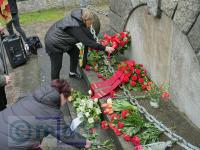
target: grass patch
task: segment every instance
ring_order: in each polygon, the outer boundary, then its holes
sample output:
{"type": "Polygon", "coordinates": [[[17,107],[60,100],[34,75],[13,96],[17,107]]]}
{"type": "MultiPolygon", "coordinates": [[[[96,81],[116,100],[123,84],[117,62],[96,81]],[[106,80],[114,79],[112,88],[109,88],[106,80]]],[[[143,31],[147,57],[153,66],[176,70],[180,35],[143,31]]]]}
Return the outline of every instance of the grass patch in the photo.
{"type": "Polygon", "coordinates": [[[44,22],[58,20],[64,17],[65,11],[65,9],[64,8],[60,8],[58,9],[51,9],[45,10],[34,12],[20,14],[20,23],[24,25],[32,24],[40,22],[44,22]]]}

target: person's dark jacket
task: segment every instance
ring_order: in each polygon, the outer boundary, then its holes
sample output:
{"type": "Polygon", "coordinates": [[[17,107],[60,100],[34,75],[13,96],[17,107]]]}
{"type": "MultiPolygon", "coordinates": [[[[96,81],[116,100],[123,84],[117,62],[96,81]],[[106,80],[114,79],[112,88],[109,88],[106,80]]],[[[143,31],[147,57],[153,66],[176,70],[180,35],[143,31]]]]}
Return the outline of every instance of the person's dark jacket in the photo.
{"type": "Polygon", "coordinates": [[[16,0],[8,0],[8,3],[10,7],[11,13],[18,13],[17,3],[16,0]]]}
{"type": "Polygon", "coordinates": [[[0,87],[2,87],[6,85],[6,81],[5,74],[4,65],[2,59],[2,55],[0,52],[0,87]]]}
{"type": "Polygon", "coordinates": [[[55,52],[62,53],[67,51],[71,49],[75,46],[76,43],[82,42],[85,46],[99,50],[105,50],[105,47],[100,44],[97,43],[93,37],[93,36],[88,28],[84,24],[81,15],[82,17],[82,9],[76,9],[72,11],[71,14],[65,17],[57,22],[52,26],[50,28],[47,32],[45,38],[45,42],[46,50],[48,54],[55,53],[55,52]]]}
{"type": "Polygon", "coordinates": [[[45,85],[38,90],[26,96],[21,98],[13,105],[8,107],[0,113],[0,150],[15,150],[22,149],[24,150],[31,149],[38,146],[41,143],[42,139],[50,134],[52,135],[64,143],[70,145],[77,147],[84,147],[86,143],[86,139],[76,132],[72,132],[68,125],[66,125],[64,121],[62,112],[60,110],[60,96],[58,92],[53,88],[49,85],[45,85]],[[39,132],[44,130],[46,132],[39,132]]]}

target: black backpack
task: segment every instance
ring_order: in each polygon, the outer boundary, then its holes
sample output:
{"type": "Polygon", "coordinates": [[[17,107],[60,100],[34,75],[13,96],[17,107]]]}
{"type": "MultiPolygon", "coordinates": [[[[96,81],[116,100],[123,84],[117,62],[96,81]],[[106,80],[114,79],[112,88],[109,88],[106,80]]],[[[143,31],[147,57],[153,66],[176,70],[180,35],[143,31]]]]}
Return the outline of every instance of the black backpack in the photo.
{"type": "Polygon", "coordinates": [[[22,40],[20,36],[15,35],[13,36],[8,36],[4,38],[3,43],[5,49],[10,63],[12,68],[15,68],[22,65],[23,64],[27,62],[27,57],[22,40]]]}
{"type": "Polygon", "coordinates": [[[28,37],[26,43],[28,44],[30,53],[37,55],[37,50],[38,48],[42,48],[42,42],[41,44],[40,40],[38,36],[30,36],[32,37],[28,37]]]}

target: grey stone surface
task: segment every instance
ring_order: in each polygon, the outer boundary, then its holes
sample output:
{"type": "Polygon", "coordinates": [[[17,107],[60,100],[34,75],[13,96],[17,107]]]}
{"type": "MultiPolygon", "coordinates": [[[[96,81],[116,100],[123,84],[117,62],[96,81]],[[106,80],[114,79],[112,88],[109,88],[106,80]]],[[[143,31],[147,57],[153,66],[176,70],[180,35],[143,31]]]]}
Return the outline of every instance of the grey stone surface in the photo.
{"type": "MultiPolygon", "coordinates": [[[[20,12],[27,12],[36,11],[44,9],[54,8],[67,7],[80,7],[80,1],[78,0],[25,0],[27,1],[22,1],[18,2],[18,7],[20,12]]],[[[92,5],[96,5],[107,4],[108,2],[108,0],[88,0],[88,4],[92,5]]]]}
{"type": "Polygon", "coordinates": [[[200,114],[199,116],[200,110],[200,91],[200,67],[197,59],[191,46],[188,41],[187,37],[181,33],[180,32],[177,27],[174,26],[173,40],[171,65],[170,70],[171,74],[170,75],[171,95],[171,97],[176,106],[183,112],[184,112],[193,123],[199,127],[200,127],[200,114]]]}
{"type": "Polygon", "coordinates": [[[122,0],[124,1],[120,0],[110,0],[110,8],[112,11],[120,16],[125,19],[126,18],[127,18],[131,10],[133,9],[132,4],[130,0],[122,0]]]}
{"type": "Polygon", "coordinates": [[[147,4],[149,12],[152,16],[157,17],[160,15],[160,7],[159,9],[160,5],[159,7],[160,3],[160,0],[147,0],[147,4]]]}
{"type": "Polygon", "coordinates": [[[188,35],[188,37],[189,41],[196,53],[198,53],[200,50],[200,14],[196,22],[191,30],[188,35]]]}
{"type": "Polygon", "coordinates": [[[127,24],[127,28],[130,32],[132,36],[132,41],[131,45],[132,45],[131,55],[128,51],[126,55],[128,56],[128,57],[136,60],[136,62],[144,64],[145,68],[148,70],[151,75],[151,78],[155,81],[159,83],[161,83],[165,81],[169,81],[169,70],[170,60],[171,40],[172,28],[171,21],[166,15],[162,16],[162,19],[158,19],[150,15],[148,15],[148,11],[147,6],[142,6],[134,11],[130,17],[130,18],[127,24]]]}
{"type": "Polygon", "coordinates": [[[171,18],[173,14],[177,4],[178,4],[178,0],[162,0],[161,3],[161,9],[165,14],[171,18]]]}
{"type": "Polygon", "coordinates": [[[200,50],[196,55],[199,62],[200,62],[200,50]]]}
{"type": "Polygon", "coordinates": [[[18,8],[20,12],[25,12],[36,11],[44,9],[54,8],[59,7],[63,7],[64,5],[63,0],[29,0],[25,1],[21,1],[16,4],[18,4],[18,8]]]}
{"type": "Polygon", "coordinates": [[[131,52],[126,52],[126,56],[136,60],[136,62],[144,64],[144,67],[148,70],[151,77],[154,82],[161,84],[164,82],[169,82],[171,90],[171,99],[178,108],[187,115],[190,120],[197,126],[200,127],[200,118],[198,114],[200,113],[199,106],[200,108],[200,103],[199,99],[200,95],[199,90],[200,92],[200,67],[196,56],[187,38],[172,21],[169,17],[163,14],[161,19],[157,19],[147,13],[148,11],[147,7],[143,6],[135,10],[133,14],[132,13],[130,17],[127,24],[127,28],[130,32],[132,36],[132,48],[131,52]]]}
{"type": "Polygon", "coordinates": [[[121,32],[119,31],[123,31],[125,23],[125,20],[123,18],[111,11],[110,12],[109,16],[110,20],[110,24],[111,28],[112,28],[116,31],[121,32]]]}
{"type": "Polygon", "coordinates": [[[133,8],[135,8],[141,5],[146,4],[147,4],[147,0],[131,0],[133,8]]]}
{"type": "Polygon", "coordinates": [[[180,30],[184,32],[182,33],[187,33],[190,29],[197,17],[200,11],[200,1],[198,0],[179,0],[178,3],[177,11],[176,12],[173,21],[174,19],[175,24],[177,24],[180,30]]]}

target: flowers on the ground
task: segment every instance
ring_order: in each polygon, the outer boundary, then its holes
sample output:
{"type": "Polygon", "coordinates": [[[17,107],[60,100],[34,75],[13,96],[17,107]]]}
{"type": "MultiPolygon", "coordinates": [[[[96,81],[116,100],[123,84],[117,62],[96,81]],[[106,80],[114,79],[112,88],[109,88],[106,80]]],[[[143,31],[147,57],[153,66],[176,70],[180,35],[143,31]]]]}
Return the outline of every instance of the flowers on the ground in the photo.
{"type": "Polygon", "coordinates": [[[77,113],[82,113],[83,115],[84,122],[85,122],[88,127],[92,128],[94,124],[94,122],[96,122],[100,121],[100,117],[101,111],[99,106],[97,102],[98,102],[98,100],[94,100],[90,99],[90,97],[83,94],[77,91],[73,91],[72,94],[73,103],[73,107],[74,107],[77,113]]]}
{"type": "Polygon", "coordinates": [[[164,100],[168,99],[170,95],[169,96],[168,90],[168,86],[163,84],[163,85],[160,86],[160,87],[156,85],[156,84],[152,82],[148,82],[146,94],[146,98],[148,98],[152,101],[158,102],[160,99],[164,99],[164,100]]]}
{"type": "Polygon", "coordinates": [[[103,121],[101,122],[101,126],[103,129],[107,129],[108,128],[108,124],[107,121],[103,121]]]}
{"type": "Polygon", "coordinates": [[[150,80],[148,76],[147,77],[147,72],[144,68],[142,64],[135,64],[137,63],[133,60],[126,60],[128,61],[121,62],[118,66],[118,70],[123,71],[124,73],[122,81],[124,83],[128,90],[146,90],[147,86],[147,84],[150,80]]]}
{"type": "Polygon", "coordinates": [[[110,97],[107,101],[107,103],[104,103],[100,106],[104,109],[103,113],[105,114],[109,114],[110,116],[113,112],[112,106],[113,102],[112,104],[112,100],[110,97]]]}
{"type": "Polygon", "coordinates": [[[136,146],[140,145],[140,138],[138,136],[134,136],[131,140],[131,142],[132,142],[134,146],[136,146]]]}
{"type": "Polygon", "coordinates": [[[85,68],[87,71],[91,70],[91,66],[87,64],[85,67],[85,68]]]}
{"type": "Polygon", "coordinates": [[[129,103],[129,101],[116,99],[112,101],[113,103],[113,109],[114,113],[110,115],[109,114],[110,122],[104,121],[101,124],[103,129],[107,129],[108,127],[113,130],[114,133],[118,136],[122,136],[125,141],[127,142],[131,142],[135,148],[135,149],[140,150],[142,148],[141,144],[148,144],[154,142],[156,142],[159,138],[159,136],[161,133],[154,125],[148,122],[144,118],[139,112],[137,108],[129,103]]]}

